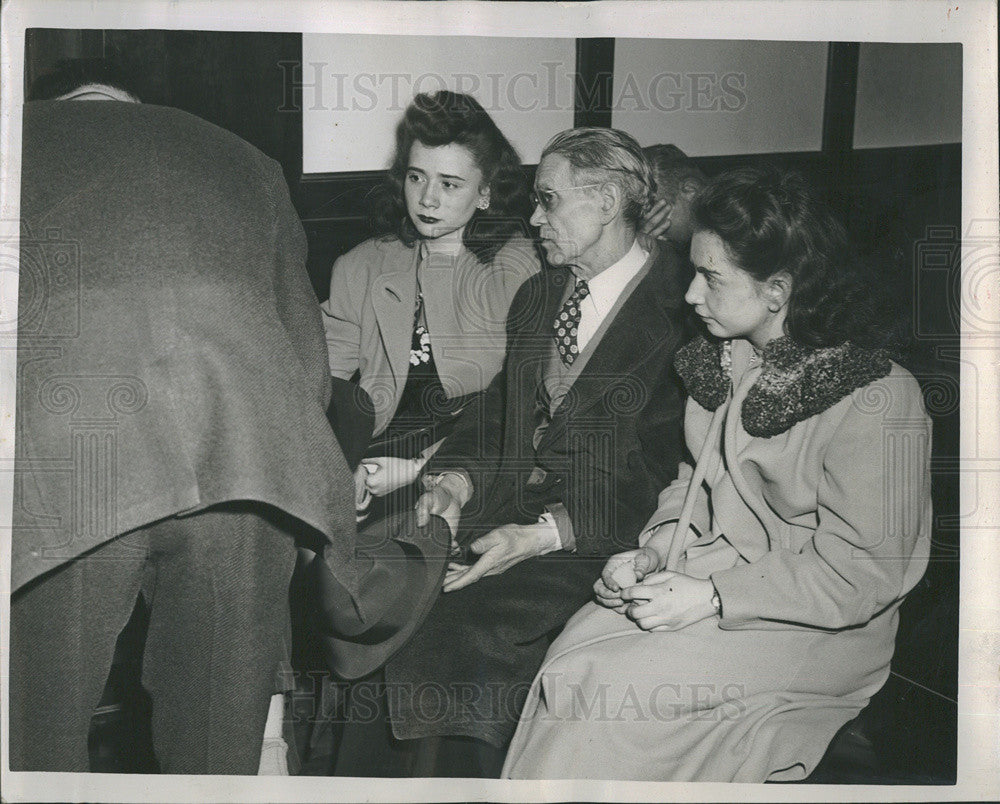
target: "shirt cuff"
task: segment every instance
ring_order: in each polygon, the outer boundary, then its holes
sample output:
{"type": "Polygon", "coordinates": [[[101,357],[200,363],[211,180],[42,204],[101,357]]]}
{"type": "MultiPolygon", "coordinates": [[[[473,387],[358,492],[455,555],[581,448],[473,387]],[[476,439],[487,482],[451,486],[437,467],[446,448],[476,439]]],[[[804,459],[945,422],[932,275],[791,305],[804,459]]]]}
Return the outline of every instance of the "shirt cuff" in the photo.
{"type": "Polygon", "coordinates": [[[432,485],[441,485],[457,501],[460,508],[466,504],[472,496],[474,488],[471,478],[468,473],[463,470],[449,470],[427,477],[432,485]]]}
{"type": "Polygon", "coordinates": [[[566,507],[560,501],[546,505],[547,511],[540,516],[540,521],[544,520],[551,523],[555,528],[559,538],[559,549],[574,553],[576,548],[573,524],[566,507]]]}
{"type": "Polygon", "coordinates": [[[542,555],[563,549],[563,547],[558,527],[551,512],[545,512],[539,516],[538,524],[542,525],[547,529],[546,536],[546,541],[540,554],[542,555]]]}

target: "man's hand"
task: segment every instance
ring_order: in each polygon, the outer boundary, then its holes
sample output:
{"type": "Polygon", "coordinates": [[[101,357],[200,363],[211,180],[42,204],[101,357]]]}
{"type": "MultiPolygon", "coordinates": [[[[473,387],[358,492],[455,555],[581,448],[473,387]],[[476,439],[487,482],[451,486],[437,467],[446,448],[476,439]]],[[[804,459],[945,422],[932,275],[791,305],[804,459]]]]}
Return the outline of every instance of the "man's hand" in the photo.
{"type": "Polygon", "coordinates": [[[640,581],[649,573],[657,569],[661,557],[651,548],[645,547],[617,554],[608,559],[600,577],[594,584],[596,602],[619,613],[625,613],[629,604],[621,598],[621,590],[634,585],[640,581]]]}
{"type": "Polygon", "coordinates": [[[368,473],[364,465],[360,464],[355,471],[354,475],[355,495],[355,503],[356,511],[360,519],[364,518],[363,514],[369,506],[371,501],[371,496],[367,489],[366,484],[368,473]]]}
{"type": "Polygon", "coordinates": [[[456,536],[461,513],[460,503],[443,483],[430,487],[418,500],[415,507],[417,527],[423,527],[427,525],[431,515],[439,516],[445,520],[449,527],[453,543],[456,536]]]}
{"type": "Polygon", "coordinates": [[[381,497],[416,481],[419,476],[423,461],[419,459],[404,459],[385,456],[373,458],[367,458],[362,461],[362,465],[366,470],[365,486],[370,494],[376,497],[381,497]]]}
{"type": "Polygon", "coordinates": [[[662,199],[654,204],[640,222],[640,232],[656,239],[666,239],[666,233],[669,229],[671,224],[670,216],[673,205],[662,199]]]}
{"type": "Polygon", "coordinates": [[[661,571],[648,576],[641,583],[622,590],[621,597],[624,601],[630,601],[626,613],[642,630],[678,630],[714,615],[715,609],[711,601],[714,594],[714,587],[710,579],[700,579],[680,573],[669,571],[661,571]]]}
{"type": "Polygon", "coordinates": [[[469,549],[481,556],[476,563],[470,566],[457,564],[450,564],[441,591],[450,592],[463,588],[486,576],[501,574],[521,561],[544,553],[551,541],[551,529],[545,524],[516,525],[510,524],[498,528],[472,542],[469,549]]]}

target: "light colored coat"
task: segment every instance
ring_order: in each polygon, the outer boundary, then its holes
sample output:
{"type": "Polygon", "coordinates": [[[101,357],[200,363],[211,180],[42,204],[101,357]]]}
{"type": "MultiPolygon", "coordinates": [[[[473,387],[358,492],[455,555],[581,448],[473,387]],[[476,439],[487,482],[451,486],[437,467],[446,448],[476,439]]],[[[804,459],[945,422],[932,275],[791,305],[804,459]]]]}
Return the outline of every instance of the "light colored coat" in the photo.
{"type": "MultiPolygon", "coordinates": [[[[767,438],[748,435],[739,411],[762,369],[748,367],[749,349],[733,347],[734,396],[719,443],[714,446],[679,570],[697,578],[711,577],[722,601],[722,614],[676,631],[642,632],[624,616],[590,603],[574,617],[552,647],[533,686],[503,774],[515,778],[604,778],[685,781],[753,781],[802,779],[810,773],[839,727],[857,715],[888,677],[901,599],[923,575],[929,551],[931,522],[929,474],[930,430],[919,387],[910,374],[894,364],[888,375],[848,394],[827,409],[767,438]]],[[[661,493],[659,506],[640,539],[644,541],[661,525],[678,519],[691,469],[684,466],[678,479],[661,493]]],[[[690,398],[684,419],[689,451],[698,455],[712,414],[690,398]]]]}
{"type": "MultiPolygon", "coordinates": [[[[371,396],[375,409],[374,435],[380,434],[390,422],[400,402],[408,374],[420,248],[407,246],[395,238],[371,238],[338,259],[333,267],[329,299],[321,305],[332,376],[349,380],[358,370],[361,387],[371,396]]],[[[534,248],[525,238],[511,238],[488,265],[482,263],[464,247],[456,257],[431,253],[420,270],[420,285],[436,368],[450,399],[484,389],[501,368],[506,344],[506,319],[511,300],[522,283],[541,268],[534,248]]]]}

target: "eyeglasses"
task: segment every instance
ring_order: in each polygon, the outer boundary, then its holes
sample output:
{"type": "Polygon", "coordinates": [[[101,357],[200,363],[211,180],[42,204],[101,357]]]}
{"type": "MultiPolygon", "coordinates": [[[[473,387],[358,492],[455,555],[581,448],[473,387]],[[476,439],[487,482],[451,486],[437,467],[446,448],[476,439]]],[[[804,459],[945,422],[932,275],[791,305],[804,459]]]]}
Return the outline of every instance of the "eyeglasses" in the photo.
{"type": "Polygon", "coordinates": [[[601,183],[592,183],[584,185],[553,189],[538,189],[531,192],[529,197],[532,206],[539,206],[546,212],[550,212],[555,208],[559,193],[574,190],[583,189],[601,186],[601,183]]]}

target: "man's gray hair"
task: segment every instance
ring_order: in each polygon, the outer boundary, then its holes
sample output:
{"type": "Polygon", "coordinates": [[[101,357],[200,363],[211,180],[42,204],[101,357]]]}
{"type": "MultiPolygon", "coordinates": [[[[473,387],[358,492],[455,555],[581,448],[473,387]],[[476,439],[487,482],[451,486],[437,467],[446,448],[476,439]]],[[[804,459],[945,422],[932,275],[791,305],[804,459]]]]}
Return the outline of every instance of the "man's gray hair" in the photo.
{"type": "Polygon", "coordinates": [[[562,155],[577,173],[581,172],[602,182],[613,182],[621,188],[623,195],[623,219],[636,228],[655,198],[656,185],[652,170],[639,144],[629,135],[617,129],[597,127],[577,127],[556,134],[545,146],[540,158],[553,154],[562,155]]]}

